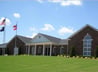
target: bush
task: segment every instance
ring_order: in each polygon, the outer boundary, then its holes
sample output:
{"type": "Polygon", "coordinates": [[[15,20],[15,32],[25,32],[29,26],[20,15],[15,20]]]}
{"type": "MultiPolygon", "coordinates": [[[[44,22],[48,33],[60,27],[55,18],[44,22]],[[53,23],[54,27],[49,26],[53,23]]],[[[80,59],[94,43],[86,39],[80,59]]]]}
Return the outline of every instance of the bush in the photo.
{"type": "Polygon", "coordinates": [[[70,55],[71,57],[76,56],[76,54],[75,47],[72,47],[71,50],[70,55]]]}
{"type": "Polygon", "coordinates": [[[95,50],[95,58],[98,57],[98,45],[95,50]]]}

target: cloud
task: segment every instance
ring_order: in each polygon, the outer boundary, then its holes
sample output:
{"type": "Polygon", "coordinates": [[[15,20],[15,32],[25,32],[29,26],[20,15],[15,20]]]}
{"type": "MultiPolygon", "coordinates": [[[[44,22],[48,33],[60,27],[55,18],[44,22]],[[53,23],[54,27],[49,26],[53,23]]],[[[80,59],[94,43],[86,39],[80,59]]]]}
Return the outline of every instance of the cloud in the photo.
{"type": "Polygon", "coordinates": [[[30,36],[26,36],[26,37],[33,38],[39,33],[34,33],[30,36]]]}
{"type": "Polygon", "coordinates": [[[49,2],[58,3],[62,1],[63,0],[48,0],[49,2]]]}
{"type": "Polygon", "coordinates": [[[63,6],[76,5],[82,5],[82,1],[80,0],[69,0],[65,1],[62,1],[60,4],[63,6]]]}
{"type": "Polygon", "coordinates": [[[31,37],[33,38],[39,33],[33,33],[31,37]]]}
{"type": "Polygon", "coordinates": [[[30,31],[37,31],[37,29],[33,27],[30,27],[30,31]]]}
{"type": "Polygon", "coordinates": [[[19,13],[15,13],[12,15],[16,18],[20,18],[21,17],[19,13]]]}
{"type": "MultiPolygon", "coordinates": [[[[11,23],[10,19],[6,18],[6,22],[5,20],[6,25],[10,25],[11,23]]],[[[1,17],[0,22],[1,23],[5,18],[6,17],[1,17]]]]}
{"type": "Polygon", "coordinates": [[[44,27],[40,30],[47,31],[55,30],[55,28],[50,24],[44,24],[44,27]]]}
{"type": "Polygon", "coordinates": [[[40,3],[43,3],[43,0],[36,0],[40,3]]]}
{"type": "MultiPolygon", "coordinates": [[[[56,3],[60,4],[62,6],[66,6],[75,5],[79,6],[77,5],[82,5],[82,0],[47,0],[47,2],[56,3]]],[[[45,2],[45,0],[36,0],[39,2],[45,2]]]]}
{"type": "Polygon", "coordinates": [[[74,33],[74,30],[70,28],[65,27],[61,27],[58,32],[60,35],[63,35],[67,33],[74,33]]]}

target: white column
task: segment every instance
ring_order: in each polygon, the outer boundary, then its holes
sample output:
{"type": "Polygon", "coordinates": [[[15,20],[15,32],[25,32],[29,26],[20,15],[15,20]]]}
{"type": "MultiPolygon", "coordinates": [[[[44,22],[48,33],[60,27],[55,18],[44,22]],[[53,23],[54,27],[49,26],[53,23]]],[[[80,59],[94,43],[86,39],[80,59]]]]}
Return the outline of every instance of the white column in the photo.
{"type": "Polygon", "coordinates": [[[36,54],[36,45],[35,43],[34,54],[35,56],[36,54]]]}
{"type": "Polygon", "coordinates": [[[28,51],[28,56],[30,53],[30,46],[29,44],[28,51]]]}
{"type": "Polygon", "coordinates": [[[43,57],[45,54],[45,45],[43,43],[43,57]]]}
{"type": "Polygon", "coordinates": [[[50,57],[52,54],[52,44],[50,44],[50,57]]]}

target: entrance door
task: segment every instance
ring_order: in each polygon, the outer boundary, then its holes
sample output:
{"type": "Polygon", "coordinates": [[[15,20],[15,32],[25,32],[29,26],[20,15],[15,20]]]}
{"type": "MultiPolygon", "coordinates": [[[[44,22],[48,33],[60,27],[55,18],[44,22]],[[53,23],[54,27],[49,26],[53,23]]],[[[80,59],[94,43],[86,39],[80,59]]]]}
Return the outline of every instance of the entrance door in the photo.
{"type": "Polygon", "coordinates": [[[45,48],[45,55],[49,56],[50,54],[50,48],[45,48]]]}

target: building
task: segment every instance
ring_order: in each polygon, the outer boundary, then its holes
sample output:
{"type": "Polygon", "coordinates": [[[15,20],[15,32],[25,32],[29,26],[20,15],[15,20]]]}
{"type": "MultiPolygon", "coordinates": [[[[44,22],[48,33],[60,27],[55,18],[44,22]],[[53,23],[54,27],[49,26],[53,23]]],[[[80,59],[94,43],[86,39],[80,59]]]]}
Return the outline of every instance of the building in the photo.
{"type": "Polygon", "coordinates": [[[69,44],[68,42],[69,49],[70,51],[70,48],[74,46],[75,47],[76,55],[85,56],[94,56],[96,51],[96,47],[98,46],[98,37],[97,39],[98,35],[98,30],[89,25],[87,25],[81,29],[77,32],[71,36],[69,38],[69,44]]]}
{"type": "Polygon", "coordinates": [[[62,39],[47,35],[43,34],[40,33],[33,38],[30,38],[18,35],[13,38],[6,44],[0,44],[0,53],[1,55],[4,54],[14,55],[21,54],[39,55],[51,56],[62,55],[69,55],[72,49],[73,46],[76,49],[74,50],[76,55],[83,56],[94,56],[95,54],[96,48],[98,45],[98,30],[89,25],[87,25],[85,26],[79,30],[67,39],[62,39]]]}

